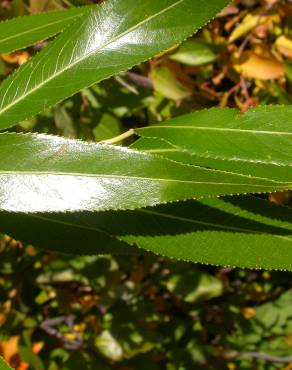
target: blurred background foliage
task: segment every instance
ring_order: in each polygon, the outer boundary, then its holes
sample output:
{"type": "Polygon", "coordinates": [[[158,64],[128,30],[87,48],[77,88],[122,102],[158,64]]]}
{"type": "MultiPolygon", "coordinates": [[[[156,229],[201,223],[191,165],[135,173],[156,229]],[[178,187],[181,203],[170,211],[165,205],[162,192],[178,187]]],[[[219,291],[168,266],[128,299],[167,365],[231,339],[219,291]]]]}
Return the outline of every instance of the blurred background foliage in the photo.
{"type": "MultiPolygon", "coordinates": [[[[207,267],[164,259],[153,256],[134,257],[120,256],[89,256],[71,257],[43,251],[3,235],[0,240],[0,353],[18,370],[109,370],[132,370],[255,369],[259,370],[292,369],[292,359],[287,358],[292,352],[292,300],[291,273],[283,272],[251,271],[227,268],[207,267]]],[[[20,124],[15,130],[42,132],[99,142],[116,136],[133,127],[149,125],[192,110],[218,106],[236,107],[243,111],[254,105],[265,104],[292,104],[292,2],[277,0],[237,0],[224,10],[193,38],[128,72],[89,88],[39,115],[20,124]]],[[[0,18],[4,20],[13,17],[99,2],[86,0],[0,0],[0,18]]],[[[45,46],[47,41],[19,52],[0,56],[0,81],[45,46]]],[[[289,193],[273,194],[271,201],[286,204],[291,203],[289,193]]]]}

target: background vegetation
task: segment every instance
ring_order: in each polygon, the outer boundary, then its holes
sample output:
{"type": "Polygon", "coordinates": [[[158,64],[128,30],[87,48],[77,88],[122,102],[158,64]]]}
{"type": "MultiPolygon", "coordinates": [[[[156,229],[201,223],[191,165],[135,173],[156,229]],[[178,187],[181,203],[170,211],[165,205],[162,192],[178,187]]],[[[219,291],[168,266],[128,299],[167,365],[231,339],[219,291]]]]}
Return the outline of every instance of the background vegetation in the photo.
{"type": "MultiPolygon", "coordinates": [[[[112,369],[123,370],[260,369],[292,369],[292,362],[285,358],[291,354],[292,342],[292,309],[291,274],[286,272],[249,271],[227,268],[206,267],[149,256],[137,257],[98,256],[72,257],[41,251],[30,245],[24,245],[4,235],[0,244],[0,353],[18,370],[112,369]]],[[[192,39],[179,48],[171,50],[128,72],[94,86],[18,126],[18,132],[35,131],[98,141],[109,139],[133,127],[141,127],[197,109],[215,106],[233,106],[245,111],[252,105],[267,104],[291,104],[292,70],[292,6],[289,1],[261,0],[243,0],[234,2],[192,39]]],[[[1,19],[32,13],[92,3],[88,0],[29,0],[1,0],[0,9],[1,19]]],[[[20,52],[0,55],[0,80],[45,46],[44,42],[20,52]]],[[[272,195],[270,200],[282,204],[290,203],[289,192],[272,195]]]]}

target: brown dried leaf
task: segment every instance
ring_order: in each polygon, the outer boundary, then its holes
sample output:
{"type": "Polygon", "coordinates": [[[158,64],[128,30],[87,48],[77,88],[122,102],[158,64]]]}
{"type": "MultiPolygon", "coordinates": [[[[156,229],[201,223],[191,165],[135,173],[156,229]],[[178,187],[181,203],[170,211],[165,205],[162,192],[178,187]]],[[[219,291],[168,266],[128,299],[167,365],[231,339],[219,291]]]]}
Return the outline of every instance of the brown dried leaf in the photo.
{"type": "Polygon", "coordinates": [[[12,64],[16,64],[21,65],[25,63],[29,58],[30,57],[28,53],[24,51],[22,52],[16,52],[8,54],[2,54],[1,57],[6,63],[12,64]]]}
{"type": "Polygon", "coordinates": [[[7,319],[7,316],[10,311],[11,307],[11,301],[9,300],[5,302],[4,302],[1,307],[0,312],[0,327],[4,325],[7,319]]]}
{"type": "Polygon", "coordinates": [[[241,54],[238,58],[234,57],[234,63],[233,65],[236,71],[248,78],[253,78],[261,80],[266,80],[275,79],[281,77],[285,74],[285,69],[284,65],[272,56],[268,57],[259,55],[254,52],[250,51],[246,51],[241,54]]]}
{"type": "Polygon", "coordinates": [[[285,192],[278,192],[270,194],[269,199],[272,202],[281,205],[287,205],[289,202],[291,198],[291,193],[287,191],[285,192]]]}
{"type": "Polygon", "coordinates": [[[0,342],[0,353],[3,357],[11,366],[17,370],[26,370],[29,368],[29,364],[26,363],[22,361],[21,360],[19,353],[19,341],[20,337],[18,336],[13,336],[8,339],[8,340],[0,342]]]}

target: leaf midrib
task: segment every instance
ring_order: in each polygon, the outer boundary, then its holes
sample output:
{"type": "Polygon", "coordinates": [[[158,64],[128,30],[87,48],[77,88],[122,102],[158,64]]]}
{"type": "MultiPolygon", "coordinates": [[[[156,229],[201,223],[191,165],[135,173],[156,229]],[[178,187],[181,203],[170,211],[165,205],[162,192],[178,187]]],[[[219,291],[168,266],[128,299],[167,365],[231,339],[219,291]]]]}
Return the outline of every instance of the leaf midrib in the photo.
{"type": "MultiPolygon", "coordinates": [[[[271,166],[275,166],[279,168],[290,168],[291,164],[279,161],[274,161],[262,159],[262,160],[256,159],[258,160],[252,159],[247,159],[239,157],[231,157],[231,158],[226,155],[213,155],[209,153],[206,155],[202,154],[199,152],[194,153],[176,144],[168,143],[175,146],[171,149],[147,149],[139,148],[138,150],[152,154],[170,153],[187,154],[192,157],[196,156],[202,159],[220,160],[232,163],[236,162],[242,164],[249,164],[271,166]]],[[[252,178],[259,178],[264,179],[269,181],[272,179],[268,178],[260,177],[256,176],[252,176],[252,178]]],[[[240,175],[247,176],[238,172],[229,172],[240,175]]],[[[188,165],[190,164],[180,161],[176,162],[181,163],[188,165]]],[[[212,169],[219,171],[224,171],[214,168],[212,169]]],[[[157,135],[156,139],[160,139],[157,135]]],[[[171,159],[174,160],[176,159],[171,159]]]]}
{"type": "MultiPolygon", "coordinates": [[[[285,240],[292,242],[292,239],[286,236],[278,235],[274,234],[270,234],[266,232],[257,231],[250,229],[243,228],[217,224],[213,223],[195,220],[187,218],[181,217],[159,212],[143,209],[139,209],[134,212],[138,212],[166,218],[190,223],[195,224],[203,225],[204,226],[208,226],[229,231],[230,230],[234,232],[245,232],[254,235],[267,235],[267,236],[285,240]]],[[[100,232],[107,233],[107,231],[94,226],[87,225],[83,224],[81,225],[76,223],[64,221],[53,219],[49,217],[42,216],[35,214],[30,214],[26,216],[39,219],[66,226],[75,227],[80,229],[100,232]]],[[[116,235],[114,234],[112,236],[120,239],[124,236],[120,235],[116,235]]]]}
{"type": "Polygon", "coordinates": [[[84,224],[80,225],[76,223],[73,223],[65,221],[56,220],[49,217],[46,217],[35,214],[26,214],[27,217],[29,217],[46,221],[50,221],[50,222],[66,226],[75,227],[84,230],[101,232],[105,233],[105,231],[93,226],[87,225],[84,224]]]}
{"type": "MultiPolygon", "coordinates": [[[[14,34],[11,36],[6,37],[5,39],[1,39],[0,42],[0,48],[1,46],[1,45],[9,40],[16,38],[21,35],[22,36],[26,34],[28,34],[32,32],[38,31],[49,26],[60,23],[64,22],[63,18],[62,20],[61,18],[60,20],[49,23],[45,23],[45,24],[41,26],[35,27],[31,29],[20,33],[14,34]]],[[[82,14],[75,14],[70,17],[66,18],[66,21],[78,17],[82,16],[82,14]]]]}
{"type": "MultiPolygon", "coordinates": [[[[165,129],[163,128],[172,129],[189,129],[196,130],[217,131],[221,131],[241,133],[257,134],[270,135],[284,135],[291,136],[292,134],[291,132],[271,131],[256,130],[252,130],[232,128],[209,127],[199,126],[180,125],[170,126],[164,125],[158,126],[152,126],[148,128],[146,127],[140,130],[146,130],[144,131],[155,129],[165,129]]],[[[137,131],[139,132],[139,128],[137,131]]]]}
{"type": "MultiPolygon", "coordinates": [[[[73,173],[67,172],[42,172],[32,171],[28,172],[20,171],[0,171],[0,176],[7,175],[20,176],[45,176],[49,175],[54,176],[64,176],[92,178],[103,178],[101,177],[110,178],[132,179],[139,180],[157,181],[166,182],[174,182],[190,184],[218,185],[239,186],[244,186],[263,187],[272,188],[270,187],[276,188],[283,189],[283,186],[291,187],[292,185],[290,182],[281,182],[282,185],[274,185],[273,183],[278,183],[276,181],[258,177],[252,177],[239,174],[239,176],[257,179],[265,181],[269,181],[272,183],[270,185],[253,184],[245,183],[232,183],[199,181],[184,180],[164,178],[160,178],[124,175],[96,174],[73,173]]],[[[214,172],[222,172],[220,171],[214,170],[214,172]]]]}
{"type": "Polygon", "coordinates": [[[130,33],[144,24],[157,17],[161,15],[180,4],[186,0],[178,0],[177,2],[164,9],[157,13],[147,18],[133,26],[126,31],[123,32],[119,35],[113,38],[106,43],[100,46],[99,48],[95,49],[73,63],[68,65],[67,67],[62,69],[58,72],[49,78],[45,80],[27,93],[23,95],[9,104],[5,106],[5,108],[0,110],[0,115],[1,115],[14,106],[19,102],[23,100],[28,96],[32,94],[43,86],[71,68],[77,65],[86,59],[91,55],[97,53],[112,43],[116,42],[121,38],[130,33]]]}
{"type": "Polygon", "coordinates": [[[291,238],[280,235],[270,234],[266,232],[256,231],[239,227],[235,227],[228,225],[229,226],[207,222],[195,220],[187,218],[159,212],[142,209],[137,209],[137,212],[145,213],[150,214],[156,216],[162,217],[175,220],[196,224],[213,227],[223,229],[236,231],[241,232],[246,232],[252,234],[256,234],[267,235],[287,240],[292,241],[292,239],[291,238]]]}

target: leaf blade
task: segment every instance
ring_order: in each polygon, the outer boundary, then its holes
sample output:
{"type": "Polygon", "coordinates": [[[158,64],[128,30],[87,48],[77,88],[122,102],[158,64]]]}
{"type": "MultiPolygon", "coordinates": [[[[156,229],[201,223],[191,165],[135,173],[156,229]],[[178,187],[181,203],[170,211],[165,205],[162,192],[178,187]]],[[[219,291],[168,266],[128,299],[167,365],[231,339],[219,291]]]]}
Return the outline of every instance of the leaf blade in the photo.
{"type": "Polygon", "coordinates": [[[153,155],[125,148],[99,144],[89,143],[52,136],[29,134],[3,133],[0,137],[0,209],[15,212],[72,212],[81,210],[96,211],[123,209],[132,209],[193,198],[214,197],[248,192],[255,193],[285,190],[292,188],[292,183],[286,182],[277,182],[264,179],[240,175],[181,164],[153,155]]]}
{"type": "Polygon", "coordinates": [[[79,17],[87,13],[92,7],[87,6],[85,7],[73,8],[68,10],[56,11],[34,15],[15,18],[5,21],[0,22],[0,54],[12,52],[32,45],[38,42],[49,38],[59,33],[78,17],[79,17]]]}
{"type": "Polygon", "coordinates": [[[177,146],[171,144],[164,140],[153,138],[148,138],[144,137],[139,139],[131,145],[131,148],[158,155],[171,160],[183,163],[207,168],[211,168],[223,171],[247,175],[255,175],[260,177],[277,181],[292,181],[292,171],[286,166],[280,166],[272,164],[263,164],[248,162],[234,161],[210,157],[204,157],[197,155],[188,153],[187,151],[183,151],[177,146]]]}
{"type": "Polygon", "coordinates": [[[1,356],[0,357],[0,370],[13,370],[1,356]]]}
{"type": "Polygon", "coordinates": [[[176,118],[165,123],[136,130],[138,134],[144,137],[161,139],[165,140],[182,151],[194,155],[206,158],[218,159],[237,162],[240,168],[241,163],[253,163],[257,165],[270,165],[291,167],[292,151],[292,132],[291,127],[292,111],[291,107],[271,106],[266,107],[262,107],[254,108],[242,115],[237,110],[231,109],[213,109],[200,111],[176,118]]]}
{"type": "Polygon", "coordinates": [[[141,253],[134,247],[108,234],[99,228],[84,224],[82,225],[78,223],[73,214],[67,219],[57,214],[33,214],[13,213],[0,211],[0,217],[2,221],[1,230],[5,233],[13,236],[17,239],[44,249],[51,250],[67,254],[85,255],[104,254],[124,254],[129,255],[141,253]],[[38,232],[32,232],[32,230],[38,230],[38,232]]]}
{"type": "MultiPolygon", "coordinates": [[[[32,215],[36,218],[42,217],[52,221],[56,220],[63,221],[63,233],[67,223],[71,224],[72,228],[76,227],[75,239],[80,241],[80,235],[84,235],[87,229],[102,231],[130,245],[137,246],[143,250],[167,257],[198,263],[238,267],[292,270],[292,213],[291,209],[272,204],[259,198],[242,196],[237,198],[210,199],[202,201],[189,201],[132,211],[100,212],[86,212],[71,214],[50,214],[32,215]]],[[[31,220],[31,215],[0,212],[0,224],[2,230],[8,228],[10,233],[14,236],[25,238],[31,242],[36,238],[31,220]]],[[[51,237],[54,233],[54,227],[44,224],[44,228],[38,240],[38,246],[48,248],[50,244],[53,245],[51,237]]],[[[71,253],[80,253],[80,249],[75,249],[75,244],[71,242],[71,253]]],[[[98,245],[93,239],[91,252],[94,253],[94,246],[99,253],[98,245]]],[[[112,251],[121,253],[121,247],[112,251]]],[[[134,251],[139,255],[139,249],[134,251]]]]}
{"type": "Polygon", "coordinates": [[[166,205],[134,211],[119,212],[115,217],[109,214],[102,214],[94,218],[89,215],[79,215],[79,220],[85,219],[87,223],[93,222],[105,230],[111,230],[111,234],[131,244],[135,244],[144,249],[163,256],[199,263],[254,268],[283,269],[291,270],[292,213],[290,209],[272,204],[264,200],[253,197],[243,197],[233,198],[227,197],[223,199],[211,199],[166,205]]]}
{"type": "Polygon", "coordinates": [[[228,4],[228,0],[218,0],[206,1],[206,5],[203,9],[201,2],[190,0],[165,0],[154,3],[149,0],[139,3],[134,0],[121,1],[117,0],[108,0],[81,20],[65,31],[50,45],[29,62],[22,66],[17,73],[7,79],[0,87],[0,129],[5,129],[72,95],[82,89],[142,62],[188,37],[211,18],[224,6],[228,4]],[[173,23],[174,14],[177,23],[173,23]]]}

